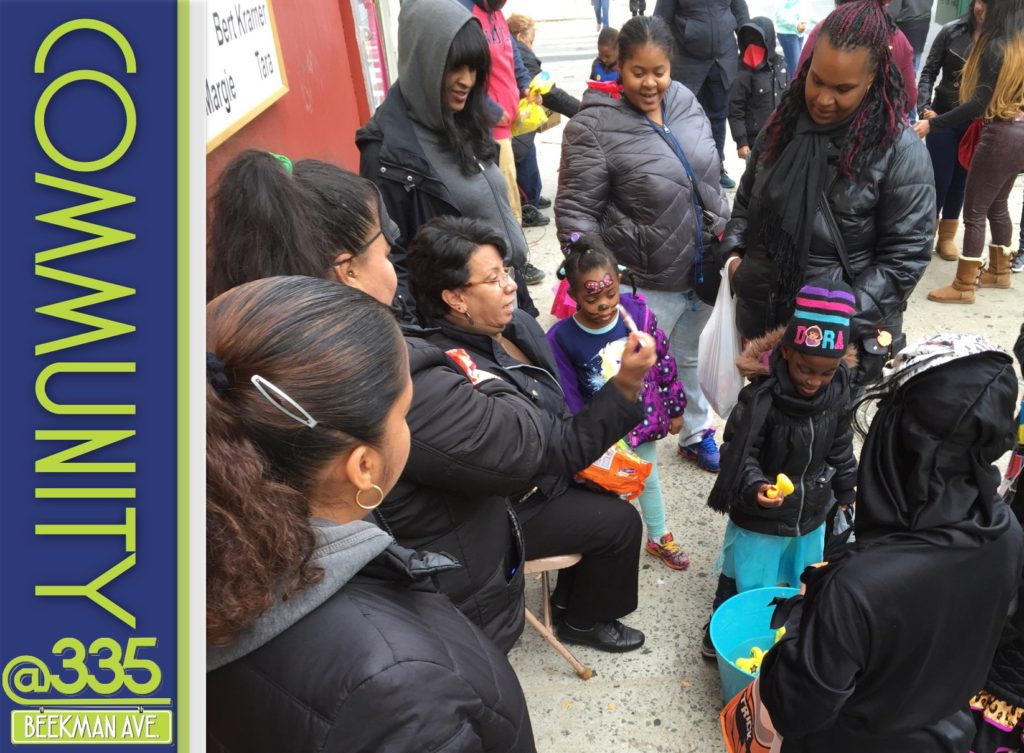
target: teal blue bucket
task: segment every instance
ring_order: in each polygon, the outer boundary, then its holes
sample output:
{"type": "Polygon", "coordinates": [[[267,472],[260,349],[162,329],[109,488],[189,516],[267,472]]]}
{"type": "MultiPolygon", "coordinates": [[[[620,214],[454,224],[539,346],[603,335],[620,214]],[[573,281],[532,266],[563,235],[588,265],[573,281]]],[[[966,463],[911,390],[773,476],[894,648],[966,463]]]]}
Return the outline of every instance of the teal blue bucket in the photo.
{"type": "Polygon", "coordinates": [[[736,659],[750,656],[751,649],[756,646],[766,651],[774,644],[774,632],[769,625],[775,607],[771,603],[775,597],[788,598],[797,594],[798,588],[771,587],[746,591],[730,598],[715,611],[710,622],[710,637],[715,648],[723,691],[723,698],[727,703],[756,677],[735,665],[736,659]]]}

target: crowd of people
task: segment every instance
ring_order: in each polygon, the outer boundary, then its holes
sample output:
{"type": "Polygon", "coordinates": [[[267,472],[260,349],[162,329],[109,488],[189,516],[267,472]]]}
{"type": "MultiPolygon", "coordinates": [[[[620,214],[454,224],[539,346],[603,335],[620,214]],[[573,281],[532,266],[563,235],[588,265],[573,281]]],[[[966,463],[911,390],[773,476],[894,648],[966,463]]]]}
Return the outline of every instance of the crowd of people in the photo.
{"type": "MultiPolygon", "coordinates": [[[[650,16],[641,0],[620,30],[607,27],[608,0],[595,0],[598,54],[582,98],[556,88],[536,98],[529,84],[541,71],[532,18],[502,13],[503,0],[406,0],[398,16],[399,78],[357,138],[359,174],[326,162],[257,150],[242,151],[226,167],[210,200],[207,326],[207,665],[210,751],[535,751],[526,699],[506,655],[523,632],[526,561],[576,553],[580,562],[559,572],[550,605],[559,640],[614,654],[666,639],[624,622],[637,608],[641,553],[675,571],[687,569],[686,520],[668,521],[655,446],[671,433],[678,456],[717,476],[707,505],[727,515],[713,610],[737,593],[782,583],[802,591],[775,610],[786,632],[763,660],[758,693],[787,751],[992,753],[1024,750],[1023,610],[1015,611],[1024,571],[1021,501],[1004,502],[995,462],[1015,446],[1018,385],[1011,358],[982,337],[946,333],[907,345],[903,313],[933,254],[958,263],[953,285],[928,294],[935,302],[972,302],[977,287],[1009,287],[1013,266],[1007,198],[1024,159],[1024,0],[980,0],[939,32],[915,86],[929,20],[913,1],[888,10],[882,0],[842,0],[819,22],[797,2],[781,3],[775,18],[749,16],[744,0],[658,0],[650,16]],[[699,342],[719,298],[722,275],[730,282],[746,379],[719,443],[699,375],[699,342]],[[546,333],[527,287],[541,280],[523,233],[551,205],[564,258],[557,271],[568,305],[546,333]],[[534,142],[511,131],[520,98],[565,116],[557,192],[544,198],[534,142]],[[635,506],[586,472],[611,450],[636,458],[650,469],[635,506]],[[737,186],[723,168],[727,119],[745,168],[737,186]],[[983,124],[968,166],[960,160],[971,121],[983,124]],[[955,245],[960,211],[965,215],[963,253],[955,245]],[[987,267],[982,259],[987,218],[992,234],[987,267]],[[779,492],[775,474],[788,475],[793,488],[779,492]]],[[[713,659],[717,650],[706,630],[700,652],[713,659]]]]}

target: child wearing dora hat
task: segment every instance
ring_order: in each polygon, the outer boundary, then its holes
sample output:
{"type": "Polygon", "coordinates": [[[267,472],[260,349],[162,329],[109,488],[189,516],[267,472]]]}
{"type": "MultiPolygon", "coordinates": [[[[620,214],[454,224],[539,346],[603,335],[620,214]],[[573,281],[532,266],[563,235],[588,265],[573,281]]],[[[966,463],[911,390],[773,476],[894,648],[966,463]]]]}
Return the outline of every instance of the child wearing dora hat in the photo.
{"type": "MultiPolygon", "coordinates": [[[[787,326],[750,342],[736,363],[751,382],[740,393],[738,402],[727,422],[721,451],[722,467],[709,498],[709,507],[729,515],[720,561],[722,569],[712,609],[740,591],[783,584],[798,587],[803,568],[822,560],[826,516],[834,497],[843,508],[853,503],[857,466],[852,444],[850,370],[855,363],[855,348],[848,348],[850,319],[855,311],[856,299],[848,285],[824,280],[803,286],[795,299],[795,312],[787,326]],[[793,491],[776,487],[777,474],[785,474],[792,483],[793,491]]],[[[715,652],[705,631],[702,653],[713,658],[715,652]]]]}

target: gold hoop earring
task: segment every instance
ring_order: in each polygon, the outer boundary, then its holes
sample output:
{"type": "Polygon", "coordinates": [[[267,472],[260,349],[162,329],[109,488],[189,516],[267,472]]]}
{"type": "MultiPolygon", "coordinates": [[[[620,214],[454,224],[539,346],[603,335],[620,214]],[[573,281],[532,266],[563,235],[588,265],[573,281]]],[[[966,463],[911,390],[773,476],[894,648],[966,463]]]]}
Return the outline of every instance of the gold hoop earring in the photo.
{"type": "Polygon", "coordinates": [[[356,505],[365,510],[374,510],[382,504],[385,495],[382,489],[378,485],[374,484],[370,487],[378,493],[379,497],[375,504],[369,505],[363,504],[360,500],[361,494],[367,489],[362,489],[358,490],[355,499],[356,505]]]}

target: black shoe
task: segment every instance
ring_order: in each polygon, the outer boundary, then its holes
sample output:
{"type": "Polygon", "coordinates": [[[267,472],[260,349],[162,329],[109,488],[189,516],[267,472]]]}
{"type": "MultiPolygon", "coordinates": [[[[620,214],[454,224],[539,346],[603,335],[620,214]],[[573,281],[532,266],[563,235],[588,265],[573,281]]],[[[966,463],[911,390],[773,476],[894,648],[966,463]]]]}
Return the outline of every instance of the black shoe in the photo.
{"type": "Polygon", "coordinates": [[[534,285],[538,284],[544,280],[546,276],[546,273],[528,262],[527,262],[521,270],[523,278],[527,285],[534,285]]]}
{"type": "Polygon", "coordinates": [[[536,203],[536,207],[539,209],[545,209],[551,207],[552,203],[550,199],[546,197],[540,196],[536,203]]]}
{"type": "Polygon", "coordinates": [[[567,608],[556,603],[552,597],[550,604],[550,610],[552,625],[555,626],[559,625],[563,619],[567,608]]]}
{"type": "Polygon", "coordinates": [[[545,226],[550,223],[550,218],[541,213],[539,209],[529,204],[522,205],[522,227],[540,227],[545,226]]]}
{"type": "Polygon", "coordinates": [[[704,627],[703,637],[701,643],[701,655],[706,659],[715,660],[717,656],[715,648],[711,640],[710,633],[710,621],[704,627]]]}
{"type": "Polygon", "coordinates": [[[572,627],[564,618],[555,631],[561,641],[568,643],[588,646],[607,652],[626,652],[638,649],[644,645],[645,637],[641,631],[628,627],[617,620],[597,623],[590,629],[582,630],[572,627]]]}
{"type": "Polygon", "coordinates": [[[725,170],[722,170],[720,176],[720,184],[723,189],[730,190],[735,189],[737,185],[735,181],[728,174],[725,170]]]}

